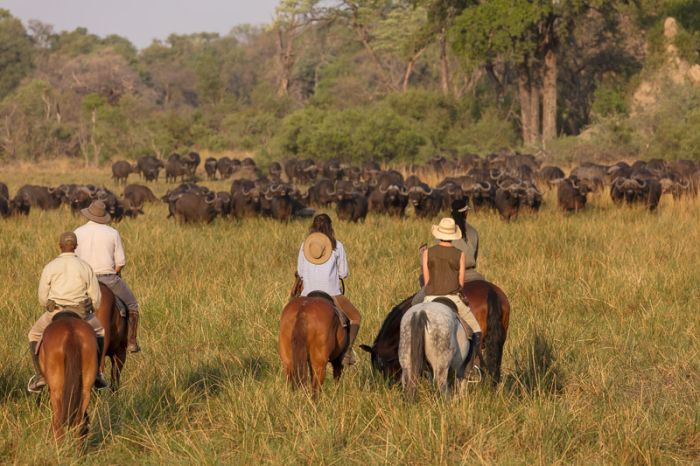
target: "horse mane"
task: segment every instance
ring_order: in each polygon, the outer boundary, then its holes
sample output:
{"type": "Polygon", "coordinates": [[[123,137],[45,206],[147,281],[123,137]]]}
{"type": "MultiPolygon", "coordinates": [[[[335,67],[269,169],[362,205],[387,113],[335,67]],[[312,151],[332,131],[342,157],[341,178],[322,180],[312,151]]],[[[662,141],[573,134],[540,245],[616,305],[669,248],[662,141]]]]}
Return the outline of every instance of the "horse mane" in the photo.
{"type": "Polygon", "coordinates": [[[323,291],[316,290],[309,293],[308,293],[307,297],[312,298],[320,298],[328,301],[332,304],[334,304],[334,301],[332,297],[327,293],[323,291]]]}
{"type": "Polygon", "coordinates": [[[414,294],[393,307],[383,322],[381,326],[377,336],[374,342],[376,344],[385,334],[390,326],[394,325],[396,321],[400,322],[401,319],[410,306],[405,308],[406,303],[412,301],[414,294]]]}
{"type": "Polygon", "coordinates": [[[75,312],[67,310],[63,310],[58,312],[52,317],[52,322],[55,322],[59,320],[69,318],[82,319],[80,315],[79,315],[75,312]]]}

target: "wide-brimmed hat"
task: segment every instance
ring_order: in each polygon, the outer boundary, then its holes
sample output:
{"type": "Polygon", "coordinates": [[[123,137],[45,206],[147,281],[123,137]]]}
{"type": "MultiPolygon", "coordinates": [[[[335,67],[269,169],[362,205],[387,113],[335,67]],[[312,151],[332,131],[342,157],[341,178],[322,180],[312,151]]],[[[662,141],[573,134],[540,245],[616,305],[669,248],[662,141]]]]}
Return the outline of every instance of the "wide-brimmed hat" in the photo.
{"type": "Polygon", "coordinates": [[[324,234],[319,232],[315,232],[308,235],[304,241],[303,248],[304,256],[310,263],[318,265],[326,263],[331,257],[333,249],[330,238],[324,234]]]}
{"type": "Polygon", "coordinates": [[[456,224],[453,218],[449,217],[441,219],[438,225],[432,225],[432,234],[436,239],[444,241],[450,241],[457,240],[462,238],[462,233],[460,228],[456,224]]]}
{"type": "Polygon", "coordinates": [[[81,214],[89,220],[102,224],[107,224],[111,219],[110,214],[106,211],[106,207],[103,201],[99,200],[96,200],[91,203],[89,207],[81,210],[81,214]]]}

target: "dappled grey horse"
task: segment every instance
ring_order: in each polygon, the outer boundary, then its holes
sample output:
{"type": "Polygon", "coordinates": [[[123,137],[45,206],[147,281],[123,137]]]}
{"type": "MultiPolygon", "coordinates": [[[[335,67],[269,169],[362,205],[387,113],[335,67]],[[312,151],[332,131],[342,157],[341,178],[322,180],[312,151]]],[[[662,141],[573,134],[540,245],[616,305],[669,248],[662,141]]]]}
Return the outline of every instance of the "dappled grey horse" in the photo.
{"type": "Polygon", "coordinates": [[[409,399],[415,398],[415,388],[419,378],[429,364],[433,376],[433,380],[444,395],[449,397],[452,379],[455,375],[458,381],[464,378],[464,371],[469,348],[469,340],[464,329],[458,320],[456,312],[446,303],[438,301],[416,304],[409,309],[402,318],[400,326],[399,359],[402,370],[401,378],[405,396],[409,399]]]}

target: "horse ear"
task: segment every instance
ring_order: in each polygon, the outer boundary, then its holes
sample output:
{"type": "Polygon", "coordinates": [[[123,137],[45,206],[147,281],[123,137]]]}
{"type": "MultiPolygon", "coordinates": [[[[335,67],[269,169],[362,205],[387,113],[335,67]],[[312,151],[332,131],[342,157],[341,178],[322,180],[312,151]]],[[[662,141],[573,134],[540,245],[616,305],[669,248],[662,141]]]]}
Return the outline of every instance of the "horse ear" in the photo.
{"type": "Polygon", "coordinates": [[[363,350],[371,354],[373,353],[373,349],[369,346],[365,344],[362,344],[358,346],[363,350]]]}

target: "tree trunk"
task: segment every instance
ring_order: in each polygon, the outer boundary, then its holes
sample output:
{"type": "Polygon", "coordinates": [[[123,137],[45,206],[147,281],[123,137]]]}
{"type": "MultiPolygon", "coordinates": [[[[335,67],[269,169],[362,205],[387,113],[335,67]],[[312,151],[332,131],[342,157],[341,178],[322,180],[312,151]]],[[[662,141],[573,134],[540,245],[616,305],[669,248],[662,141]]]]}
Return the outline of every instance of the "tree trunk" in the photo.
{"type": "Polygon", "coordinates": [[[541,104],[541,87],[539,82],[532,77],[537,75],[531,69],[530,72],[531,79],[530,84],[531,85],[530,92],[530,115],[531,145],[535,146],[539,146],[541,141],[540,137],[541,119],[540,102],[541,104]]]}
{"type": "Polygon", "coordinates": [[[520,105],[522,136],[524,145],[527,146],[533,145],[534,142],[532,138],[532,130],[531,99],[531,84],[528,66],[523,64],[518,67],[518,75],[517,79],[518,87],[518,93],[520,105]]]}
{"type": "Polygon", "coordinates": [[[425,49],[421,49],[414,54],[409,61],[406,66],[402,82],[402,92],[406,92],[408,90],[409,86],[410,77],[412,74],[415,64],[422,54],[425,49]]]}
{"type": "Polygon", "coordinates": [[[291,79],[291,70],[293,66],[293,39],[291,30],[289,28],[282,32],[282,26],[279,26],[277,33],[278,65],[279,66],[278,85],[277,93],[278,97],[284,97],[288,95],[288,91],[291,79]]]}
{"type": "Polygon", "coordinates": [[[542,145],[546,148],[547,143],[556,138],[557,134],[557,60],[555,48],[551,48],[545,53],[542,82],[542,145]]]}
{"type": "Polygon", "coordinates": [[[440,74],[441,88],[444,95],[449,95],[451,91],[449,64],[449,60],[447,46],[447,32],[445,28],[443,28],[440,34],[439,40],[440,50],[440,59],[441,63],[440,70],[440,74]]]}

